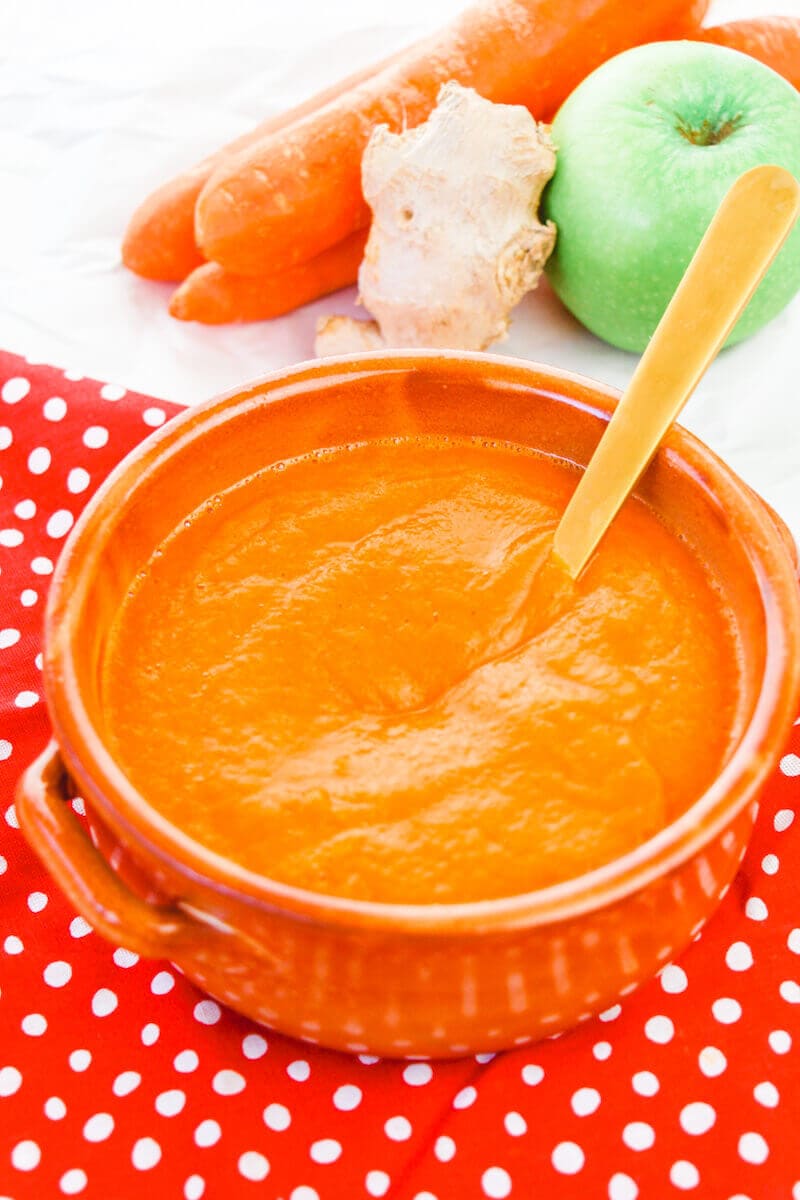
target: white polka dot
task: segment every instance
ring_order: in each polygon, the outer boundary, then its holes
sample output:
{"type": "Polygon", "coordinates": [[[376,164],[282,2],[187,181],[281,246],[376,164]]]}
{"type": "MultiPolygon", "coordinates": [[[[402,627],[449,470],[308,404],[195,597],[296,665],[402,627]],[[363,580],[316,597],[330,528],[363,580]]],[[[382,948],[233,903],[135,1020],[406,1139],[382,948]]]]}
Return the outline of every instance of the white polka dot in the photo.
{"type": "Polygon", "coordinates": [[[212,1119],[204,1119],[196,1128],[194,1134],[194,1140],[198,1147],[205,1148],[215,1145],[219,1141],[222,1132],[219,1123],[212,1119]]]}
{"type": "Polygon", "coordinates": [[[384,1123],[384,1130],[387,1137],[394,1141],[406,1141],[411,1137],[412,1131],[412,1127],[410,1122],[406,1117],[398,1115],[390,1118],[384,1123]]]}
{"type": "Polygon", "coordinates": [[[15,1094],[19,1089],[22,1083],[23,1077],[20,1071],[16,1068],[12,1066],[5,1066],[0,1069],[0,1097],[8,1097],[15,1094]]]}
{"type": "Polygon", "coordinates": [[[87,448],[96,449],[104,447],[107,443],[109,439],[109,434],[106,427],[98,425],[87,427],[82,438],[83,443],[87,448]]]}
{"type": "Polygon", "coordinates": [[[68,1059],[70,1068],[77,1073],[81,1073],[88,1069],[92,1061],[92,1056],[89,1050],[85,1049],[78,1049],[71,1052],[68,1059]]]}
{"type": "Polygon", "coordinates": [[[134,1167],[139,1170],[147,1170],[156,1166],[160,1161],[162,1152],[159,1143],[151,1137],[142,1137],[136,1141],[133,1147],[131,1158],[134,1167]]]}
{"type": "Polygon", "coordinates": [[[380,1198],[384,1196],[388,1190],[391,1182],[390,1177],[386,1172],[379,1170],[372,1170],[367,1173],[365,1180],[365,1185],[367,1193],[372,1197],[380,1198]]]}
{"type": "Polygon", "coordinates": [[[656,1015],[647,1020],[644,1028],[645,1036],[651,1041],[657,1044],[666,1044],[670,1042],[674,1035],[674,1025],[670,1018],[663,1015],[656,1015]]]}
{"type": "Polygon", "coordinates": [[[107,401],[117,401],[125,396],[126,392],[125,388],[110,383],[103,385],[100,389],[100,396],[107,401]]]}
{"type": "Polygon", "coordinates": [[[0,742],[0,761],[4,761],[11,757],[13,750],[12,743],[5,739],[1,739],[0,742]]]}
{"type": "Polygon", "coordinates": [[[559,1173],[571,1175],[577,1173],[583,1168],[585,1161],[585,1153],[577,1143],[570,1141],[564,1141],[557,1144],[553,1150],[551,1157],[552,1164],[559,1173]]]}
{"type": "Polygon", "coordinates": [[[11,429],[7,426],[0,426],[0,451],[4,450],[9,448],[13,442],[13,434],[11,429]]]}
{"type": "Polygon", "coordinates": [[[174,986],[175,982],[174,976],[169,971],[161,971],[156,974],[151,982],[151,992],[156,995],[163,995],[169,993],[174,986]]]}
{"type": "Polygon", "coordinates": [[[0,875],[4,874],[7,869],[7,861],[4,856],[0,855],[0,875]]]}
{"type": "Polygon", "coordinates": [[[79,494],[86,490],[89,485],[91,478],[87,470],[80,467],[70,469],[67,479],[67,485],[68,491],[72,494],[79,494]]]}
{"type": "Polygon", "coordinates": [[[26,1035],[36,1037],[41,1036],[47,1031],[47,1022],[45,1018],[42,1014],[35,1013],[26,1015],[21,1022],[21,1028],[26,1035]]]}
{"type": "Polygon", "coordinates": [[[320,1200],[319,1193],[313,1188],[308,1185],[299,1185],[293,1189],[289,1196],[289,1200],[320,1200]]]}
{"type": "Polygon", "coordinates": [[[779,992],[783,1000],[790,1004],[800,1004],[800,986],[795,980],[785,980],[780,983],[779,992]]]}
{"type": "Polygon", "coordinates": [[[408,1084],[412,1086],[421,1086],[429,1083],[433,1076],[433,1069],[428,1063],[420,1062],[415,1062],[407,1065],[403,1071],[403,1080],[408,1084]]]}
{"type": "Polygon", "coordinates": [[[31,607],[37,603],[38,599],[38,593],[32,589],[24,589],[20,595],[20,601],[23,607],[31,607]]]}
{"type": "Polygon", "coordinates": [[[11,528],[0,529],[0,546],[11,549],[15,548],[23,543],[24,539],[24,535],[20,530],[11,528]]]}
{"type": "Polygon", "coordinates": [[[768,915],[768,910],[764,901],[760,898],[752,895],[747,901],[745,907],[745,915],[750,919],[756,921],[762,921],[767,919],[768,915]]]}
{"type": "Polygon", "coordinates": [[[194,1050],[188,1049],[180,1052],[176,1055],[173,1061],[173,1065],[175,1070],[181,1073],[187,1074],[196,1070],[199,1064],[199,1057],[194,1050]]]}
{"type": "Polygon", "coordinates": [[[227,1068],[219,1071],[215,1074],[212,1083],[213,1090],[218,1094],[222,1096],[228,1096],[237,1094],[244,1090],[246,1082],[243,1076],[238,1072],[227,1068]]]}
{"type": "Polygon", "coordinates": [[[698,1186],[700,1179],[699,1171],[694,1164],[686,1160],[679,1160],[672,1164],[670,1171],[670,1180],[675,1187],[682,1190],[690,1190],[698,1186]]]}
{"type": "Polygon", "coordinates": [[[64,399],[57,396],[48,399],[43,406],[43,415],[48,421],[55,422],[61,421],[67,413],[67,405],[64,399]]]}
{"type": "Polygon", "coordinates": [[[47,533],[50,537],[55,539],[63,537],[71,528],[74,523],[74,517],[71,512],[65,509],[59,509],[52,514],[48,520],[46,528],[47,533]]]}
{"type": "Polygon", "coordinates": [[[341,1111],[352,1111],[360,1105],[362,1098],[362,1091],[358,1086],[350,1084],[346,1084],[338,1087],[333,1094],[333,1103],[335,1107],[341,1111]]]}
{"type": "Polygon", "coordinates": [[[143,1045],[150,1046],[156,1044],[160,1036],[160,1028],[157,1023],[150,1022],[143,1027],[140,1035],[143,1045]]]}
{"type": "Polygon", "coordinates": [[[92,932],[92,928],[83,917],[77,916],[70,923],[69,929],[70,935],[74,938],[81,938],[86,936],[92,932]]]}
{"type": "Polygon", "coordinates": [[[523,1082],[530,1086],[538,1085],[544,1077],[544,1070],[537,1064],[527,1064],[522,1068],[521,1075],[523,1082]]]}
{"type": "Polygon", "coordinates": [[[727,1066],[727,1060],[724,1054],[717,1047],[711,1046],[705,1046],[700,1052],[698,1058],[699,1067],[703,1075],[710,1078],[716,1077],[723,1073],[727,1066]]]}
{"type": "Polygon", "coordinates": [[[503,1167],[493,1166],[485,1170],[481,1178],[481,1183],[484,1194],[492,1200],[502,1200],[510,1195],[512,1188],[512,1181],[508,1172],[503,1167]]]}
{"type": "Polygon", "coordinates": [[[18,643],[21,635],[18,630],[11,628],[0,630],[0,649],[6,649],[11,647],[18,643]]]}
{"type": "Polygon", "coordinates": [[[105,988],[100,988],[94,994],[92,998],[91,1006],[93,1014],[98,1017],[104,1017],[109,1015],[114,1012],[118,1004],[118,1000],[117,996],[111,989],[105,988]]]}
{"type": "Polygon", "coordinates": [[[187,1178],[184,1187],[184,1196],[185,1200],[202,1200],[205,1190],[205,1180],[196,1173],[187,1178]]]}
{"type": "Polygon", "coordinates": [[[645,1097],[651,1097],[657,1094],[659,1090],[660,1083],[656,1075],[649,1071],[641,1071],[634,1074],[632,1078],[632,1086],[634,1091],[638,1094],[645,1097]]]}
{"type": "Polygon", "coordinates": [[[795,814],[793,810],[789,809],[781,809],[776,813],[773,824],[776,832],[783,832],[790,827],[794,820],[795,814]]]}
{"type": "Polygon", "coordinates": [[[270,1165],[266,1157],[259,1152],[250,1150],[242,1154],[238,1161],[238,1170],[245,1179],[255,1182],[263,1181],[269,1173],[270,1165]]]}
{"type": "Polygon", "coordinates": [[[35,692],[26,690],[18,693],[14,700],[15,706],[21,709],[27,709],[36,705],[41,697],[35,692]]]}
{"type": "Polygon", "coordinates": [[[37,507],[34,501],[30,499],[24,499],[15,505],[14,512],[17,517],[22,520],[30,520],[36,515],[37,507]]]}
{"type": "Polygon", "coordinates": [[[605,1061],[612,1055],[612,1048],[610,1043],[606,1041],[599,1041],[593,1045],[592,1050],[594,1058],[598,1061],[605,1061]]]}
{"type": "Polygon", "coordinates": [[[31,562],[31,569],[34,574],[45,576],[52,574],[53,570],[53,564],[51,559],[45,556],[36,556],[31,562]]]}
{"type": "Polygon", "coordinates": [[[72,976],[72,969],[69,963],[62,961],[54,961],[47,965],[43,973],[44,980],[47,985],[54,988],[60,988],[66,985],[70,980],[72,976]]]}
{"type": "Polygon", "coordinates": [[[746,1132],[740,1138],[738,1144],[738,1153],[743,1160],[754,1165],[759,1165],[767,1160],[769,1153],[769,1147],[763,1136],[755,1132],[746,1132]]]}
{"type": "Polygon", "coordinates": [[[26,1172],[37,1168],[41,1160],[41,1149],[34,1140],[24,1140],[14,1146],[11,1153],[11,1162],[15,1169],[26,1172]]]}
{"type": "Polygon", "coordinates": [[[573,1111],[576,1115],[581,1117],[593,1114],[597,1109],[601,1102],[601,1098],[600,1094],[596,1089],[589,1087],[581,1087],[575,1091],[571,1098],[571,1106],[573,1111]]]}
{"type": "Polygon", "coordinates": [[[446,1135],[440,1135],[436,1140],[434,1147],[434,1154],[438,1161],[445,1163],[451,1161],[456,1152],[456,1145],[453,1139],[446,1135]]]}
{"type": "Polygon", "coordinates": [[[636,1200],[639,1194],[639,1190],[637,1185],[631,1177],[623,1173],[616,1173],[609,1181],[608,1192],[609,1200],[636,1200]]]}
{"type": "Polygon", "coordinates": [[[646,1122],[636,1121],[627,1124],[623,1129],[622,1140],[631,1150],[643,1151],[652,1147],[655,1141],[655,1133],[653,1127],[646,1122]]]}
{"type": "Polygon", "coordinates": [[[97,1143],[105,1140],[112,1134],[114,1127],[114,1120],[110,1113],[102,1112],[94,1115],[88,1119],[84,1125],[83,1131],[83,1135],[86,1140],[93,1143],[97,1143]]]}
{"type": "Polygon", "coordinates": [[[204,1025],[213,1025],[220,1021],[221,1015],[221,1010],[218,1004],[212,1000],[208,999],[203,999],[196,1004],[193,1011],[194,1018],[200,1023],[204,1025]]]}
{"type": "Polygon", "coordinates": [[[44,1109],[44,1113],[46,1117],[51,1120],[59,1120],[63,1119],[67,1111],[66,1105],[61,1097],[53,1096],[45,1100],[44,1109]]]}
{"type": "Polygon", "coordinates": [[[617,1004],[612,1006],[608,1009],[598,1014],[600,1020],[604,1022],[610,1022],[616,1020],[622,1012],[621,1005],[617,1004]]]}
{"type": "Polygon", "coordinates": [[[65,379],[72,381],[79,381],[84,378],[83,374],[74,369],[66,369],[63,373],[65,379]]]}
{"type": "Polygon", "coordinates": [[[286,1073],[294,1080],[300,1082],[306,1081],[310,1075],[310,1067],[307,1061],[303,1060],[295,1060],[286,1066],[286,1073]]]}
{"type": "MultiPolygon", "coordinates": [[[[12,802],[5,811],[5,818],[6,822],[11,828],[18,829],[20,828],[15,806],[12,802]]],[[[13,951],[7,950],[8,953],[21,952],[22,944],[17,938],[12,939],[6,939],[6,942],[13,941],[19,943],[20,951],[13,951]]]]}
{"type": "Polygon", "coordinates": [[[114,950],[112,957],[115,964],[122,969],[129,969],[139,962],[139,955],[123,947],[119,947],[114,950]]]}
{"type": "Polygon", "coordinates": [[[742,1012],[741,1005],[734,998],[724,997],[714,1001],[712,1005],[712,1013],[716,1021],[722,1024],[733,1024],[741,1018],[742,1012]]]}
{"type": "Polygon", "coordinates": [[[775,1085],[768,1081],[763,1081],[756,1085],[753,1092],[755,1100],[764,1107],[773,1108],[779,1104],[780,1099],[780,1095],[775,1085]]]}
{"type": "Polygon", "coordinates": [[[2,398],[5,403],[10,404],[16,404],[28,394],[30,390],[30,384],[28,380],[23,377],[12,377],[5,382],[2,388],[2,398]]]}
{"type": "Polygon", "coordinates": [[[783,774],[789,777],[795,777],[800,776],[800,756],[793,753],[789,753],[780,759],[780,769],[783,774]]]}
{"type": "Polygon", "coordinates": [[[515,1137],[522,1136],[527,1133],[527,1123],[522,1115],[516,1111],[509,1111],[504,1118],[504,1126],[506,1131],[510,1136],[515,1137]]]}
{"type": "Polygon", "coordinates": [[[693,1135],[702,1135],[712,1128],[716,1120],[716,1111],[710,1104],[703,1102],[691,1102],[683,1107],[679,1116],[680,1125],[686,1133],[693,1135]]]}
{"type": "Polygon", "coordinates": [[[725,956],[726,965],[732,970],[738,972],[746,971],[752,967],[754,961],[751,948],[745,941],[738,941],[733,943],[729,946],[725,956]]]}
{"type": "Polygon", "coordinates": [[[71,1168],[64,1173],[60,1179],[59,1186],[62,1193],[66,1195],[76,1195],[83,1191],[88,1183],[88,1179],[86,1174],[81,1168],[71,1168]]]}
{"type": "Polygon", "coordinates": [[[686,990],[688,981],[685,971],[680,967],[675,964],[670,964],[665,967],[661,973],[660,980],[662,988],[667,994],[676,994],[681,993],[686,990]]]}
{"type": "Polygon", "coordinates": [[[186,1095],[181,1089],[170,1089],[161,1093],[156,1097],[155,1104],[155,1108],[159,1115],[166,1117],[171,1117],[180,1113],[184,1108],[186,1101],[186,1095]]]}
{"type": "Polygon", "coordinates": [[[44,893],[40,891],[34,891],[29,894],[27,898],[27,905],[31,912],[38,913],[44,909],[48,902],[48,896],[44,893]]]}
{"type": "Polygon", "coordinates": [[[265,1055],[268,1048],[268,1044],[265,1038],[258,1034],[249,1034],[244,1037],[242,1044],[242,1051],[245,1057],[250,1060],[255,1060],[259,1059],[265,1055]]]}
{"type": "Polygon", "coordinates": [[[792,1039],[789,1033],[784,1030],[776,1030],[771,1032],[768,1037],[768,1041],[771,1048],[774,1052],[781,1055],[789,1052],[792,1045],[792,1039]]]}
{"type": "Polygon", "coordinates": [[[762,858],[761,865],[762,870],[769,876],[773,876],[778,872],[780,865],[778,857],[774,854],[767,854],[762,858]]]}
{"type": "Polygon", "coordinates": [[[166,421],[166,414],[163,409],[156,407],[149,407],[142,413],[142,418],[145,424],[154,428],[161,426],[166,421]]]}
{"type": "Polygon", "coordinates": [[[787,946],[790,951],[795,954],[800,955],[800,928],[793,928],[790,932],[787,938],[787,946]]]}
{"type": "Polygon", "coordinates": [[[341,1156],[342,1150],[341,1144],[337,1140],[330,1138],[325,1138],[314,1142],[310,1147],[309,1153],[312,1160],[317,1163],[322,1164],[327,1164],[335,1162],[341,1156]]]}
{"type": "Polygon", "coordinates": [[[129,1070],[121,1073],[116,1077],[113,1083],[112,1088],[114,1095],[121,1098],[133,1092],[141,1084],[141,1075],[137,1072],[129,1070]]]}
{"type": "Polygon", "coordinates": [[[458,1109],[464,1109],[470,1107],[475,1101],[477,1097],[477,1091],[475,1087],[470,1085],[461,1089],[456,1095],[452,1102],[453,1108],[458,1109]]]}
{"type": "Polygon", "coordinates": [[[28,457],[27,466],[30,473],[37,476],[43,474],[49,469],[52,460],[50,451],[45,447],[39,447],[33,448],[28,457]]]}
{"type": "Polygon", "coordinates": [[[8,935],[4,941],[4,950],[6,954],[13,955],[21,954],[24,950],[24,946],[20,938],[15,935],[8,935]]]}
{"type": "Polygon", "coordinates": [[[289,1128],[291,1121],[291,1115],[289,1109],[281,1103],[273,1102],[264,1109],[263,1116],[264,1122],[268,1128],[276,1132],[282,1132],[289,1128]]]}

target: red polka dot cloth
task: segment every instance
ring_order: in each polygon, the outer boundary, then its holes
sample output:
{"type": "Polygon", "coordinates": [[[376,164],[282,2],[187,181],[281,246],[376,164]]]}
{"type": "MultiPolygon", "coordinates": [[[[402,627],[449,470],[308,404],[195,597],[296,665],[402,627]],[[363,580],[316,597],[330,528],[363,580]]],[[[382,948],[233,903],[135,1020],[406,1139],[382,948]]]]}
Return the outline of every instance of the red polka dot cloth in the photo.
{"type": "Polygon", "coordinates": [[[0,353],[0,914],[0,1197],[22,1200],[67,1196],[120,1200],[148,1194],[163,1200],[259,1196],[259,1200],[496,1200],[699,1197],[726,1200],[800,1200],[800,906],[797,883],[800,858],[800,725],[765,796],[751,848],[721,909],[688,952],[635,994],[572,1033],[511,1053],[446,1063],[404,1063],[341,1055],[289,1040],[216,1005],[164,962],[145,961],[106,943],[72,910],[20,834],[12,800],[16,778],[48,738],[48,724],[39,682],[41,616],[54,559],[79,510],[112,466],[143,437],[176,411],[175,406],[0,353]]]}

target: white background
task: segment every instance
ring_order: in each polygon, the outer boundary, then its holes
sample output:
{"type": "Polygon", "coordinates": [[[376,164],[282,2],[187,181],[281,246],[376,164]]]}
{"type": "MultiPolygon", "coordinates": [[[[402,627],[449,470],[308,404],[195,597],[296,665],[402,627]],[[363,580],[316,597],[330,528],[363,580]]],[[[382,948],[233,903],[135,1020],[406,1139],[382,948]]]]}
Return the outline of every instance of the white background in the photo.
{"type": "MultiPolygon", "coordinates": [[[[145,282],[128,274],[119,263],[119,244],[129,213],[154,186],[268,115],[437,27],[465,5],[460,0],[227,0],[0,0],[0,347],[180,402],[193,403],[279,366],[311,357],[315,319],[320,312],[353,311],[351,291],[271,323],[210,328],[176,322],[165,313],[170,286],[145,282]]],[[[721,454],[781,512],[800,536],[800,296],[767,329],[719,358],[685,411],[683,421],[721,454]]],[[[597,341],[566,314],[544,284],[517,309],[510,339],[499,352],[526,356],[624,386],[637,360],[597,341]]],[[[800,16],[800,0],[714,0],[709,22],[776,12],[800,16]]]]}

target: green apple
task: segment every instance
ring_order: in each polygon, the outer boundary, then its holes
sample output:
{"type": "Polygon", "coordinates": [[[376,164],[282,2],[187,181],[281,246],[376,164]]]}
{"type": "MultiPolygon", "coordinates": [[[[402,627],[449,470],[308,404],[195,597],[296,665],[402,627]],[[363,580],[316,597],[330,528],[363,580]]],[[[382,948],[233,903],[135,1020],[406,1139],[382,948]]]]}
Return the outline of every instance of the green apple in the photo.
{"type": "MultiPolygon", "coordinates": [[[[800,94],[789,82],[748,55],[715,45],[680,41],[650,44],[620,54],[589,75],[560,108],[552,128],[558,155],[556,173],[543,198],[544,215],[557,224],[557,244],[547,268],[552,286],[567,308],[591,331],[618,348],[643,351],[724,194],[737,177],[754,165],[779,164],[800,178],[800,94]]],[[[798,223],[728,339],[729,344],[748,336],[774,317],[800,289],[800,227],[798,223]]]]}

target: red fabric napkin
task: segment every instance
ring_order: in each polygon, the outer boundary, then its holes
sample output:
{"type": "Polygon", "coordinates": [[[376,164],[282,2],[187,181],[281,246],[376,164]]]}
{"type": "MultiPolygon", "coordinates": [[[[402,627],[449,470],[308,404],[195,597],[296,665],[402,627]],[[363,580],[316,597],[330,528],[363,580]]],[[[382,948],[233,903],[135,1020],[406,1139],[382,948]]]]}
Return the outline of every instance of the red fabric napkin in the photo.
{"type": "Polygon", "coordinates": [[[101,940],[69,906],[21,837],[12,801],[15,780],[49,736],[39,677],[40,623],[52,564],[77,513],[112,466],[177,407],[0,353],[0,913],[0,1196],[21,1200],[74,1195],[109,1200],[148,1195],[179,1200],[255,1195],[284,1200],[355,1200],[362,1197],[429,1200],[679,1197],[800,1200],[800,908],[796,878],[800,862],[800,727],[767,791],[751,848],[721,909],[692,947],[654,981],[577,1031],[516,1052],[448,1063],[403,1063],[340,1055],[287,1039],[216,1005],[164,962],[144,961],[101,940]]]}

